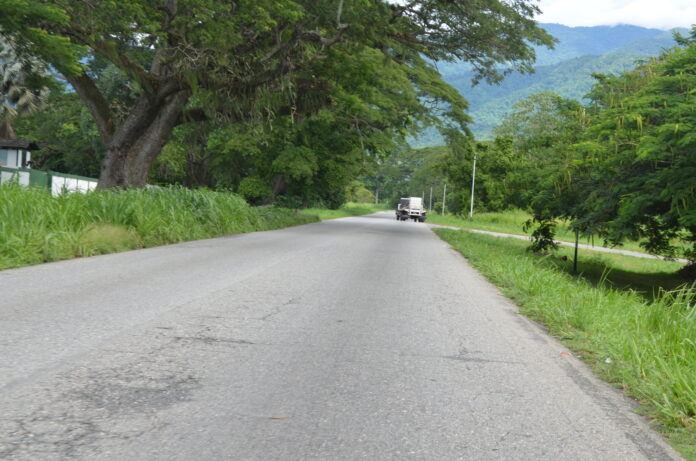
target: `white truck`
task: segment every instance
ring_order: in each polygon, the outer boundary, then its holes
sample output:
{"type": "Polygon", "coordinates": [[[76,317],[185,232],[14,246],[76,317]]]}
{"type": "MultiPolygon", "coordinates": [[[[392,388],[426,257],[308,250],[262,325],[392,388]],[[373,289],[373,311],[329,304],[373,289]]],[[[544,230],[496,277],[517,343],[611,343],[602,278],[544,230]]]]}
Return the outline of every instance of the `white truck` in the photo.
{"type": "Polygon", "coordinates": [[[396,210],[396,219],[405,221],[410,219],[421,222],[425,222],[426,218],[426,211],[423,206],[423,201],[421,197],[409,197],[405,198],[400,198],[400,200],[396,210]]]}

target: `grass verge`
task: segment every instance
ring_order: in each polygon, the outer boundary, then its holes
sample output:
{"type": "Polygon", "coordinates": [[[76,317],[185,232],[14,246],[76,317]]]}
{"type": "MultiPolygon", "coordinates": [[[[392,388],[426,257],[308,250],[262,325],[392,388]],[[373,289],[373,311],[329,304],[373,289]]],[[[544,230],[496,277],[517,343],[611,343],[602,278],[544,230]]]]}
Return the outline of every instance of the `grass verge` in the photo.
{"type": "Polygon", "coordinates": [[[675,263],[647,260],[618,255],[598,262],[586,261],[580,269],[586,273],[579,276],[571,275],[558,257],[539,257],[525,251],[525,243],[514,240],[437,228],[436,233],[464,255],[469,262],[518,304],[522,313],[547,326],[549,331],[580,356],[604,379],[619,387],[640,402],[641,410],[687,459],[696,460],[696,334],[696,285],[683,285],[668,291],[660,290],[659,275],[672,267],[642,266],[648,264],[670,265],[675,263]],[[622,286],[612,281],[616,271],[622,272],[621,278],[626,279],[629,273],[643,278],[643,285],[648,286],[651,279],[656,281],[652,297],[638,292],[629,285],[622,286]],[[604,275],[596,277],[600,269],[604,275]]]}
{"type": "Polygon", "coordinates": [[[322,208],[308,208],[300,211],[302,214],[315,215],[319,217],[319,219],[324,220],[334,219],[353,216],[357,216],[370,214],[391,209],[381,205],[358,203],[347,203],[337,209],[333,210],[322,208]]]}
{"type": "MultiPolygon", "coordinates": [[[[526,221],[531,218],[531,214],[518,209],[499,212],[484,212],[475,214],[472,220],[459,216],[449,215],[444,216],[433,213],[428,215],[428,222],[447,226],[481,230],[527,236],[523,231],[523,226],[526,221]]],[[[555,239],[559,241],[574,243],[575,239],[574,233],[569,228],[567,222],[562,221],[557,224],[555,239]]],[[[618,248],[637,252],[646,253],[638,241],[626,241],[618,248]]],[[[580,243],[602,247],[604,242],[600,239],[581,239],[580,243]]],[[[672,243],[678,247],[684,248],[682,244],[676,240],[672,243]]]]}
{"type": "Polygon", "coordinates": [[[318,221],[318,217],[273,207],[251,207],[241,198],[233,194],[206,190],[194,190],[178,187],[115,191],[99,191],[86,194],[68,194],[53,198],[47,190],[6,185],[0,187],[0,270],[46,262],[180,242],[254,231],[275,229],[318,221]]]}

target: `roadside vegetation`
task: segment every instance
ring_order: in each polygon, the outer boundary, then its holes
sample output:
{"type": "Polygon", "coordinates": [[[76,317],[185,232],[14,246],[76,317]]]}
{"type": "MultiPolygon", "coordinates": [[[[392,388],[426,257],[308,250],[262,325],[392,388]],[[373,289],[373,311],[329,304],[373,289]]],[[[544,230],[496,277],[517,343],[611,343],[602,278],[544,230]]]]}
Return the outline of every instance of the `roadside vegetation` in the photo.
{"type": "Polygon", "coordinates": [[[552,248],[554,239],[574,242],[577,231],[581,241],[643,251],[651,254],[685,259],[693,263],[683,269],[684,274],[696,280],[696,192],[694,185],[696,136],[696,32],[695,26],[689,36],[674,34],[677,45],[619,75],[594,75],[595,84],[583,101],[564,98],[550,91],[533,94],[513,105],[509,114],[494,131],[494,139],[486,142],[452,134],[446,146],[400,152],[381,164],[376,173],[365,181],[368,188],[383,183],[381,197],[422,196],[439,212],[444,202],[448,214],[467,215],[471,205],[472,178],[475,166],[474,221],[454,221],[433,216],[430,222],[518,234],[522,234],[522,224],[528,220],[534,248],[543,250],[552,248]],[[519,215],[516,209],[528,212],[530,216],[519,215]],[[482,211],[503,213],[490,215],[482,211]]]}
{"type": "Polygon", "coordinates": [[[359,203],[349,202],[336,209],[331,209],[314,207],[301,210],[302,214],[317,216],[322,220],[336,219],[345,217],[366,215],[389,209],[386,205],[378,205],[366,203],[359,203]]]}
{"type": "Polygon", "coordinates": [[[205,190],[192,190],[180,187],[154,188],[131,190],[98,191],[86,194],[69,194],[53,197],[48,190],[7,185],[0,187],[0,270],[51,261],[96,255],[179,242],[263,230],[275,229],[318,221],[317,216],[275,207],[252,207],[235,194],[205,190]]]}
{"type": "MultiPolygon", "coordinates": [[[[529,237],[529,233],[524,233],[524,226],[527,221],[533,218],[532,214],[519,209],[513,209],[496,212],[487,212],[475,213],[473,219],[469,220],[467,217],[448,214],[442,215],[434,212],[428,215],[428,222],[447,226],[488,231],[525,236],[529,237]]],[[[569,221],[560,219],[556,224],[554,240],[574,243],[575,237],[569,221]]],[[[639,252],[649,254],[639,241],[624,240],[621,244],[607,247],[639,252]]],[[[601,247],[605,247],[603,238],[582,236],[579,243],[601,247]]],[[[671,244],[683,251],[688,248],[681,242],[674,238],[671,244]]]]}
{"type": "Polygon", "coordinates": [[[465,256],[469,262],[518,304],[522,313],[545,325],[548,330],[588,363],[604,379],[622,389],[641,403],[641,412],[653,420],[678,450],[689,459],[696,459],[696,338],[696,286],[675,275],[678,263],[616,255],[594,254],[586,250],[580,260],[579,275],[572,275],[571,249],[560,249],[557,254],[542,256],[526,251],[526,242],[446,229],[435,229],[437,234],[465,256]]]}

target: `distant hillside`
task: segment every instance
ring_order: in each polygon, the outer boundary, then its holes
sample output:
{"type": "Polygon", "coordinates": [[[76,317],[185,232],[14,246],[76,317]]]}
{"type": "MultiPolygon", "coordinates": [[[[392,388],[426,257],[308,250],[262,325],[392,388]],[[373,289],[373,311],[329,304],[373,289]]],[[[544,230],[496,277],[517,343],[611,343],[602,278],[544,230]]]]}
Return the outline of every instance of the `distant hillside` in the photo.
{"type": "MultiPolygon", "coordinates": [[[[499,86],[482,83],[475,87],[471,86],[472,73],[468,65],[460,63],[439,63],[438,67],[445,80],[461,92],[470,103],[470,112],[475,122],[471,127],[478,138],[484,139],[490,137],[493,129],[517,101],[539,91],[551,90],[565,97],[581,100],[587,93],[594,82],[591,74],[596,73],[618,73],[633,68],[637,61],[647,58],[675,45],[672,32],[626,25],[587,27],[569,27],[556,24],[541,25],[560,41],[555,50],[539,49],[536,72],[530,75],[510,74],[499,86]]],[[[441,138],[433,129],[411,143],[418,147],[442,144],[441,138]]]]}
{"type": "MultiPolygon", "coordinates": [[[[665,31],[657,29],[651,29],[629,25],[582,27],[570,27],[558,24],[543,24],[541,26],[560,41],[552,51],[545,48],[537,48],[537,66],[543,66],[556,64],[566,60],[586,55],[603,55],[624,47],[634,42],[653,39],[665,35],[665,31]]],[[[666,34],[671,38],[671,33],[666,34]]]]}

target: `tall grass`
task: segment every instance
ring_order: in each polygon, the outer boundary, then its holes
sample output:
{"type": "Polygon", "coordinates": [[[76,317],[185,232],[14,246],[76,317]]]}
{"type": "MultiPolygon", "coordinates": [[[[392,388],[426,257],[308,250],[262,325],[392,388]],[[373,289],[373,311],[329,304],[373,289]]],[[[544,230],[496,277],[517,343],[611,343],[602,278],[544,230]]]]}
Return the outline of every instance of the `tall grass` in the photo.
{"type": "Polygon", "coordinates": [[[25,188],[14,185],[0,186],[0,269],[123,250],[260,230],[266,230],[317,221],[315,216],[298,214],[293,211],[268,207],[255,209],[234,194],[177,187],[95,192],[87,194],[69,194],[53,197],[45,189],[25,188]]]}
{"type": "Polygon", "coordinates": [[[548,326],[549,330],[582,355],[607,380],[619,386],[642,403],[645,412],[657,420],[674,445],[688,457],[696,460],[696,285],[685,285],[670,291],[662,291],[653,298],[645,297],[632,290],[620,289],[608,283],[598,283],[571,275],[548,258],[536,256],[525,251],[517,241],[438,228],[437,234],[465,256],[476,268],[518,302],[521,312],[548,326]]]}

